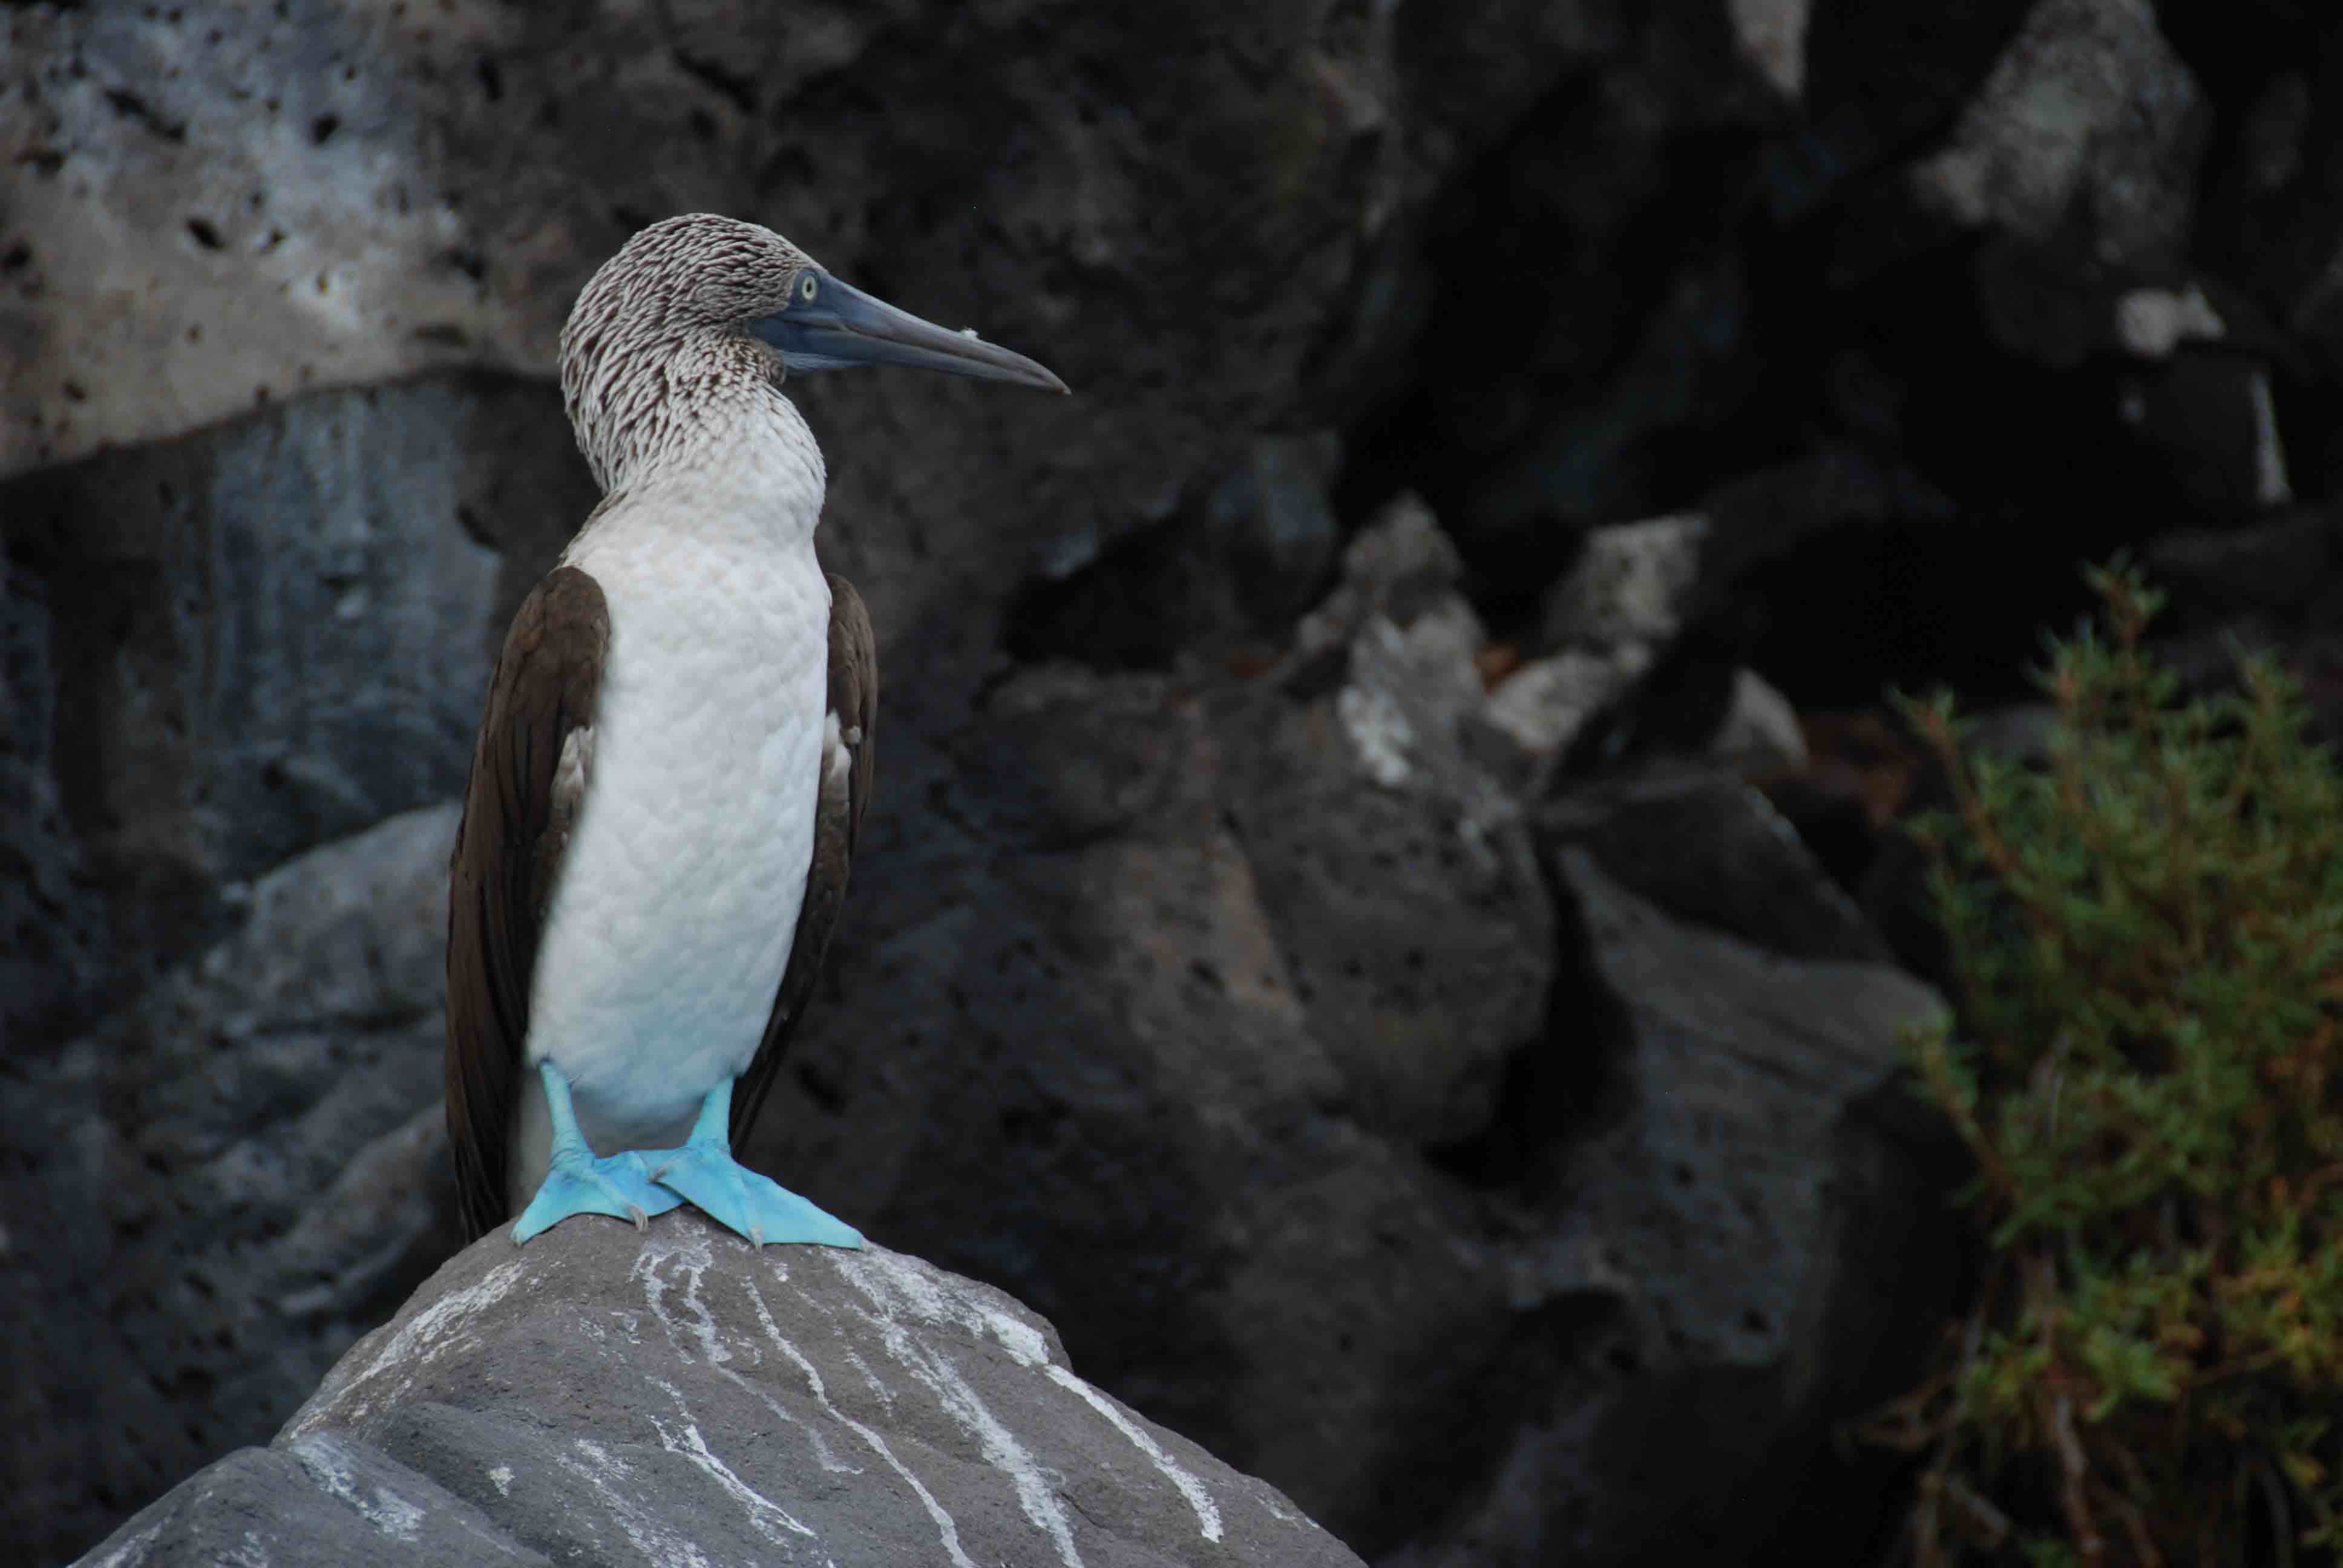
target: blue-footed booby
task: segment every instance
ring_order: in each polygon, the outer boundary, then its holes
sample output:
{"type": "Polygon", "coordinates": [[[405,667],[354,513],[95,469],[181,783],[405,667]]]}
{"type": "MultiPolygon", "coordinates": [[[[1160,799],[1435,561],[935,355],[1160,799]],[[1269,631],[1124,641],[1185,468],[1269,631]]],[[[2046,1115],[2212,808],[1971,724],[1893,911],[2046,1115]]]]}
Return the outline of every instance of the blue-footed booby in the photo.
{"type": "Polygon", "coordinates": [[[598,271],[579,296],[560,338],[565,407],[604,498],[516,615],[490,683],[451,865],[447,971],[447,1111],[463,1211],[474,1237],[518,1211],[516,1243],[582,1211],[645,1221],[687,1200],[753,1241],[861,1245],[858,1231],[732,1159],[731,1143],[751,1125],[804,1008],[840,909],[858,829],[871,791],[877,682],[871,628],[860,596],[819,564],[813,544],[827,487],[820,448],[781,386],[789,374],[874,363],[910,366],[1064,392],[1063,382],[1033,360],[907,314],[841,282],[768,228],[711,215],[685,215],[642,229],[598,271]]]}

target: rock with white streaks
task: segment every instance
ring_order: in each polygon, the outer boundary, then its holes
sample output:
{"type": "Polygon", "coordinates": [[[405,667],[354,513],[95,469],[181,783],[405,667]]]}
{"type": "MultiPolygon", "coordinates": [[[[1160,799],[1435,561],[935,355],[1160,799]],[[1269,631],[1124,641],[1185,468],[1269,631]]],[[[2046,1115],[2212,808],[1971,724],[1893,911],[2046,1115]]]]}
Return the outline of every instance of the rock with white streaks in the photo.
{"type": "Polygon", "coordinates": [[[889,1250],[754,1249],[683,1209],[642,1232],[595,1218],[570,1222],[519,1251],[496,1232],[455,1258],[387,1324],[354,1346],[267,1450],[239,1450],[136,1515],[83,1562],[109,1568],[197,1561],[466,1564],[626,1563],[987,1565],[1348,1564],[1358,1560],[1277,1493],[1133,1412],[1075,1375],[1051,1325],[1003,1293],[889,1250]]]}

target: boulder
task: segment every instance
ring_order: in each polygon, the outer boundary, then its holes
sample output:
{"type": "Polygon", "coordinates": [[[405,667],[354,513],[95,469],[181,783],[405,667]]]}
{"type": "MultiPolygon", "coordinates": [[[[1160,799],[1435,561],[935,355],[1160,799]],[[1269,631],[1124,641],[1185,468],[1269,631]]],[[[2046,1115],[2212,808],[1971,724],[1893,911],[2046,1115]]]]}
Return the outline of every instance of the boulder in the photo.
{"type": "Polygon", "coordinates": [[[446,1264],[390,1321],[352,1347],[270,1444],[221,1459],[137,1514],[82,1561],[108,1568],[204,1561],[448,1564],[796,1562],[840,1568],[931,1562],[964,1568],[1011,1562],[1088,1565],[1341,1565],[1359,1561],[1280,1495],[1078,1377],[1050,1324],[1001,1292],[888,1250],[755,1249],[686,1208],[659,1218],[646,1232],[594,1216],[568,1222],[519,1250],[495,1231],[446,1264]]]}
{"type": "MultiPolygon", "coordinates": [[[[1912,1104],[1901,1031],[1943,1015],[1942,998],[1892,965],[1865,958],[1792,956],[1677,912],[1718,904],[1713,890],[1651,877],[1674,909],[1630,889],[1604,868],[1609,834],[1583,809],[1545,824],[1542,839],[1584,965],[1511,1104],[1522,1131],[1514,1157],[1476,1173],[1542,1197],[1549,1218],[1511,1246],[1513,1325],[1491,1382],[1488,1418],[1503,1433],[1434,1528],[1379,1560],[1408,1568],[1527,1568],[1541,1563],[1855,1561],[1896,1506],[1877,1491],[1886,1468],[1833,1448],[1834,1422],[1898,1390],[1953,1298],[1959,1247],[1940,1184],[1958,1164],[1912,1104]],[[1575,1135],[1537,1146],[1540,1118],[1568,1121],[1575,1135]]],[[[1849,913],[1813,906],[1792,940],[1812,952],[1860,950],[1849,913]]]]}
{"type": "Polygon", "coordinates": [[[2172,265],[2183,255],[2193,216],[2196,170],[2207,125],[2202,91],[2160,30],[2151,0],[2037,0],[1959,120],[1946,148],[1915,166],[1910,176],[1921,200],[1964,226],[1987,226],[2036,245],[2067,244],[2104,266],[2142,269],[2172,265]]]}
{"type": "Polygon", "coordinates": [[[1855,903],[1822,869],[1796,829],[1758,789],[1711,766],[1677,764],[1649,767],[1577,787],[1542,810],[1540,832],[1549,844],[1566,845],[1613,883],[1674,916],[1775,953],[1810,960],[1885,964],[1893,955],[1855,903]]]}

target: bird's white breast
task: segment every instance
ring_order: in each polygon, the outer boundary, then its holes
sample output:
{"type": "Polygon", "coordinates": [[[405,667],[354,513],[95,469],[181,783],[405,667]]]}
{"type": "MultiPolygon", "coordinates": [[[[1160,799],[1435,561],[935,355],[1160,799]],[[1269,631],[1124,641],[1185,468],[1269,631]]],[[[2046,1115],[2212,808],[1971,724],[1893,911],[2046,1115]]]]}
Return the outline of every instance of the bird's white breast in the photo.
{"type": "MultiPolygon", "coordinates": [[[[565,559],[597,579],[607,600],[610,630],[584,804],[558,876],[532,983],[528,1061],[550,1058],[572,1084],[582,1131],[598,1153],[680,1143],[702,1095],[747,1066],[759,1047],[786,962],[809,865],[827,693],[829,589],[811,547],[811,530],[728,526],[706,508],[665,520],[620,505],[579,537],[565,559]]],[[[521,1099],[514,1186],[524,1197],[544,1172],[548,1130],[533,1073],[521,1099]]]]}

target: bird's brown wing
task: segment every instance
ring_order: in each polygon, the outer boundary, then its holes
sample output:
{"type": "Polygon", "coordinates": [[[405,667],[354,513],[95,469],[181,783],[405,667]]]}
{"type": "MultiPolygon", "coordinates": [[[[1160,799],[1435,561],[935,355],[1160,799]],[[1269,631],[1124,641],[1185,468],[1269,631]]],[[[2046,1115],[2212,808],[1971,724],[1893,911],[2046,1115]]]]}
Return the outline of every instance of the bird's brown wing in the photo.
{"type": "Polygon", "coordinates": [[[516,615],[492,678],[451,861],[447,966],[446,1110],[467,1236],[476,1238],[507,1217],[508,1146],[529,1019],[530,983],[547,910],[591,769],[593,727],[610,630],[605,597],[592,577],[566,566],[552,572],[531,592],[516,615]]]}
{"type": "Polygon", "coordinates": [[[878,683],[873,635],[864,603],[848,580],[830,573],[828,579],[832,597],[830,629],[828,718],[820,769],[814,841],[807,884],[785,970],[759,1051],[734,1088],[729,1134],[736,1148],[752,1127],[799,1019],[811,1000],[813,987],[841,910],[859,829],[872,790],[878,683]]]}

